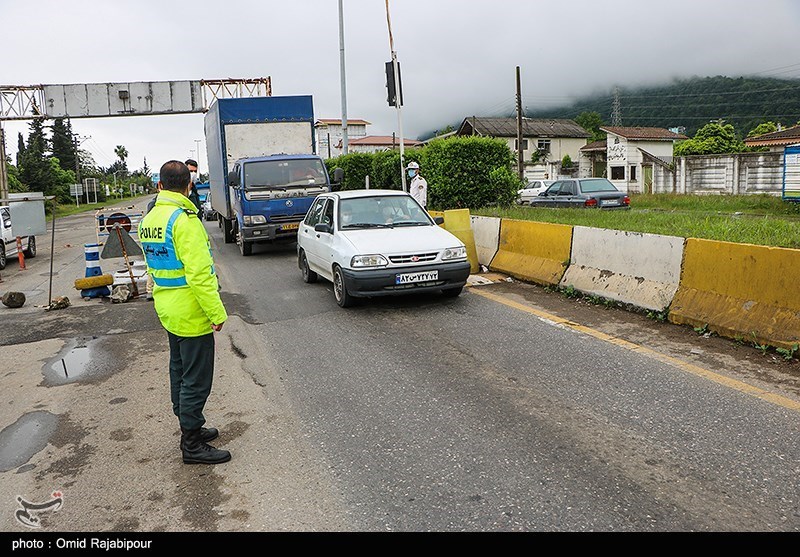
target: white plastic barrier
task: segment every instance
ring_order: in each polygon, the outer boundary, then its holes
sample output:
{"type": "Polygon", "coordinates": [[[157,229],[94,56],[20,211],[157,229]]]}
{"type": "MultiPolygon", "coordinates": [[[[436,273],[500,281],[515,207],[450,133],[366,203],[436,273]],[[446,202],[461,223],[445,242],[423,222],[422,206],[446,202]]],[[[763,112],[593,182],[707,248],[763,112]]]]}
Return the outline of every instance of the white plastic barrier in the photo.
{"type": "Polygon", "coordinates": [[[471,226],[475,242],[479,264],[489,267],[499,248],[500,229],[501,219],[493,217],[471,216],[471,226]]]}
{"type": "Polygon", "coordinates": [[[571,286],[584,294],[595,295],[650,310],[663,311],[671,304],[679,285],[685,238],[575,226],[574,229],[570,264],[560,283],[562,287],[571,286]]]}

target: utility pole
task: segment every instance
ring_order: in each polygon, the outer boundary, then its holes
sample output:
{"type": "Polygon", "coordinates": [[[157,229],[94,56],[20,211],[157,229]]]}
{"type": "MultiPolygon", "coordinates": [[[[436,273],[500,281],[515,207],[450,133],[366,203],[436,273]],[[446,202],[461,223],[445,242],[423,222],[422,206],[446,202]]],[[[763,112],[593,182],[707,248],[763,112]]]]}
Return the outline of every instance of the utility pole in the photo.
{"type": "Polygon", "coordinates": [[[524,179],[524,159],[523,136],[522,106],[521,87],[520,67],[516,66],[516,89],[517,111],[517,141],[518,163],[518,172],[519,178],[522,182],[524,179]]]}
{"type": "Polygon", "coordinates": [[[395,106],[397,110],[400,153],[401,176],[402,188],[404,192],[408,191],[404,166],[404,143],[401,108],[402,104],[402,87],[400,81],[399,71],[396,51],[394,49],[389,6],[389,0],[385,0],[389,38],[395,88],[395,106]]]}
{"type": "MultiPolygon", "coordinates": [[[[199,156],[200,151],[199,149],[199,145],[202,140],[198,139],[194,140],[194,141],[196,144],[196,157],[198,161],[198,165],[199,164],[200,154],[199,156]]],[[[199,167],[198,169],[198,175],[199,173],[199,167]]]]}
{"type": "Polygon", "coordinates": [[[344,33],[343,0],[338,0],[339,16],[339,30],[340,52],[340,70],[342,117],[342,138],[343,154],[347,155],[349,151],[347,116],[346,85],[345,56],[344,33]]]}
{"type": "Polygon", "coordinates": [[[0,125],[0,205],[8,199],[9,189],[6,166],[6,161],[5,140],[4,131],[0,125]]]}

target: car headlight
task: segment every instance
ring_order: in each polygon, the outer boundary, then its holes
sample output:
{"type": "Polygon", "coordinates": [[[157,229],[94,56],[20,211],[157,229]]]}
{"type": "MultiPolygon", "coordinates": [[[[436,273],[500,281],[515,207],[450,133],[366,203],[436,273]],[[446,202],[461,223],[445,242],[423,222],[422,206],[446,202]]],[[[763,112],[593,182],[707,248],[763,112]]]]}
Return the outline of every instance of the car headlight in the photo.
{"type": "Polygon", "coordinates": [[[255,225],[266,224],[266,217],[262,215],[255,215],[251,216],[247,215],[243,217],[244,223],[246,226],[255,225]]]}
{"type": "Polygon", "coordinates": [[[388,261],[384,256],[380,255],[355,255],[351,261],[351,266],[354,268],[379,267],[388,266],[388,261]]]}
{"type": "Polygon", "coordinates": [[[446,260],[463,259],[467,257],[466,247],[462,246],[458,246],[460,247],[448,248],[444,251],[442,256],[442,260],[446,260]]]}

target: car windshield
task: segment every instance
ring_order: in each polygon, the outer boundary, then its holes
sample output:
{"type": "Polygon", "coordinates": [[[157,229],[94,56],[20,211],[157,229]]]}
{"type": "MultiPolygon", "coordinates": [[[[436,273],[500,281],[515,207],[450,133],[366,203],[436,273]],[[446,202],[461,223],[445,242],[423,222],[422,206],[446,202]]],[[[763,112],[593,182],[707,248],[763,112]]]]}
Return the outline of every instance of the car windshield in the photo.
{"type": "Polygon", "coordinates": [[[596,179],[588,179],[580,181],[580,188],[583,193],[612,192],[617,192],[619,191],[609,180],[602,178],[596,179]]]}
{"type": "Polygon", "coordinates": [[[409,195],[397,195],[395,196],[380,196],[344,199],[339,202],[339,226],[341,230],[352,229],[389,228],[404,227],[433,226],[434,224],[429,215],[409,195]]]}
{"type": "Polygon", "coordinates": [[[317,159],[295,159],[291,160],[278,160],[251,162],[244,164],[244,189],[271,189],[284,190],[290,188],[299,188],[311,186],[322,186],[327,184],[326,174],[321,161],[317,159]]]}

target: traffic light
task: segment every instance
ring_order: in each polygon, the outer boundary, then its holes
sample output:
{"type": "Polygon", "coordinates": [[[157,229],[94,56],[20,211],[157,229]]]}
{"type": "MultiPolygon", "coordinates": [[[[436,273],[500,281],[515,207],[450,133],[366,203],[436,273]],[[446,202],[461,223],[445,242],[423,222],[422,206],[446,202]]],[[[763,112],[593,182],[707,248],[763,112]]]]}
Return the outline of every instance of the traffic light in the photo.
{"type": "MultiPolygon", "coordinates": [[[[394,65],[392,61],[386,63],[386,83],[388,95],[387,98],[389,106],[397,107],[398,88],[395,82],[394,65]]],[[[399,106],[403,106],[402,82],[399,61],[397,64],[397,80],[399,83],[399,106]]]]}

